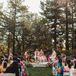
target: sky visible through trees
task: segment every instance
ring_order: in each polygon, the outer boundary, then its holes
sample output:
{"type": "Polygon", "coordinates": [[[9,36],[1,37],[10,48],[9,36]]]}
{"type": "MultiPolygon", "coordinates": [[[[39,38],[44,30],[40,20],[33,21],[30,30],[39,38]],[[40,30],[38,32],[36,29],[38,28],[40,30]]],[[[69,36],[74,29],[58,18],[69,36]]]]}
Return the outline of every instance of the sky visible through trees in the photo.
{"type": "MultiPolygon", "coordinates": [[[[31,12],[40,14],[38,13],[41,11],[40,6],[40,1],[43,1],[41,0],[25,0],[24,4],[29,7],[28,8],[28,10],[31,12]]],[[[4,6],[5,8],[7,4],[7,0],[0,0],[0,2],[3,2],[4,6]]]]}

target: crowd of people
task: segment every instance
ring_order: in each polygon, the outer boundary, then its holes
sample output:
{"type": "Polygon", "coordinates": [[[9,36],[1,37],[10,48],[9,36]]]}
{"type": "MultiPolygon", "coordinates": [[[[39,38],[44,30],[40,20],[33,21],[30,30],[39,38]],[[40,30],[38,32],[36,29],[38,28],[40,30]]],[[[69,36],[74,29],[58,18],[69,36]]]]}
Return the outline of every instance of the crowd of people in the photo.
{"type": "MultiPolygon", "coordinates": [[[[76,68],[76,61],[75,57],[70,58],[69,56],[69,58],[66,56],[67,55],[58,51],[56,51],[53,49],[51,54],[47,56],[45,55],[42,49],[38,50],[39,49],[36,49],[33,56],[35,60],[35,62],[48,62],[48,64],[50,64],[52,68],[52,70],[53,76],[74,76],[74,75],[76,76],[76,72],[74,73],[73,72],[76,68]],[[75,74],[73,75],[71,74],[75,74]]],[[[29,56],[28,53],[25,53],[25,57],[27,58],[29,56]]]]}
{"type": "Polygon", "coordinates": [[[28,52],[27,50],[24,54],[25,59],[31,61],[32,61],[33,58],[35,62],[46,62],[47,60],[47,59],[46,55],[45,55],[43,50],[41,48],[40,50],[36,49],[33,53],[33,54],[32,58],[28,52]]]}
{"type": "Polygon", "coordinates": [[[28,53],[28,51],[25,52],[23,57],[18,57],[18,55],[14,55],[13,57],[13,55],[10,51],[9,55],[5,55],[1,58],[0,59],[0,74],[5,73],[13,73],[17,76],[27,76],[28,72],[27,70],[26,61],[32,62],[32,59],[35,63],[38,62],[48,62],[48,64],[50,64],[52,68],[52,70],[53,76],[76,76],[76,72],[75,75],[72,75],[73,72],[76,68],[76,60],[74,56],[71,60],[71,58],[67,58],[67,57],[64,53],[60,53],[56,51],[53,49],[51,54],[50,54],[47,56],[45,55],[43,50],[41,48],[40,50],[36,49],[34,53],[33,51],[33,57],[31,57],[28,53]]]}
{"type": "Polygon", "coordinates": [[[51,56],[50,56],[52,67],[52,72],[54,76],[76,76],[76,69],[75,71],[76,67],[76,61],[75,57],[70,58],[69,56],[69,58],[63,53],[60,54],[62,55],[57,55],[57,54],[53,49],[53,52],[51,56]]]}
{"type": "MultiPolygon", "coordinates": [[[[15,74],[15,76],[27,76],[27,70],[24,58],[23,57],[19,57],[16,55],[13,56],[12,53],[8,56],[9,55],[3,55],[5,56],[1,57],[0,62],[0,74],[5,74],[8,73],[15,74]]],[[[4,75],[2,75],[2,76],[3,76],[4,75]]]]}
{"type": "Polygon", "coordinates": [[[35,61],[44,62],[48,61],[47,60],[47,58],[44,53],[42,49],[41,49],[39,52],[37,48],[36,51],[34,53],[34,57],[35,61]]]}

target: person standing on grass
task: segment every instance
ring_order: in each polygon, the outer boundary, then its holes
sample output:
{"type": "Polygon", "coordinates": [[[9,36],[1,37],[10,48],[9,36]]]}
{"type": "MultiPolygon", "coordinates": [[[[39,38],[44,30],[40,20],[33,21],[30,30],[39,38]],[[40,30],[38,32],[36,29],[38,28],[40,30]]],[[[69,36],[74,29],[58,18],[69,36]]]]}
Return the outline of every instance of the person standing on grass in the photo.
{"type": "Polygon", "coordinates": [[[34,58],[36,63],[37,62],[39,54],[39,50],[37,48],[34,53],[34,58]]]}
{"type": "Polygon", "coordinates": [[[19,64],[20,64],[21,68],[21,76],[27,76],[26,69],[25,61],[24,61],[23,57],[22,57],[19,64]]]}
{"type": "Polygon", "coordinates": [[[19,76],[19,67],[18,62],[19,62],[16,56],[14,56],[13,61],[9,67],[7,67],[6,71],[3,73],[15,73],[16,76],[19,76]]]}
{"type": "Polygon", "coordinates": [[[62,60],[59,55],[58,60],[59,60],[56,67],[57,72],[57,76],[63,76],[64,70],[64,68],[62,64],[62,60]]]}

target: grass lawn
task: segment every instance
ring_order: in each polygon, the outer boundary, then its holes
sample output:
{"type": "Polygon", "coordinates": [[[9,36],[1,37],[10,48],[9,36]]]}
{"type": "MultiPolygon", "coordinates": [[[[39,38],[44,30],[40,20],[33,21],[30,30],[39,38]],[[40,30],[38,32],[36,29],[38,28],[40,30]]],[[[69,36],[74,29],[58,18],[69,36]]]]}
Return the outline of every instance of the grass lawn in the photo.
{"type": "Polygon", "coordinates": [[[36,68],[32,67],[29,67],[28,70],[29,76],[53,76],[51,72],[51,68],[48,67],[46,68],[34,67],[36,68]]]}

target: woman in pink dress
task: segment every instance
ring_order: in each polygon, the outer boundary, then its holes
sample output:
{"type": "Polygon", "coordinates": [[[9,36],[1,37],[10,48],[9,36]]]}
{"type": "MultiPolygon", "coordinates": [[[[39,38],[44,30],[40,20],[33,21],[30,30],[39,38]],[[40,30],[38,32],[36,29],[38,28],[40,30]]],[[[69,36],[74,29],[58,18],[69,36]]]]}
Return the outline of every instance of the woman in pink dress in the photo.
{"type": "Polygon", "coordinates": [[[39,52],[37,48],[36,51],[35,50],[34,55],[35,61],[37,61],[39,56],[39,52]]]}

